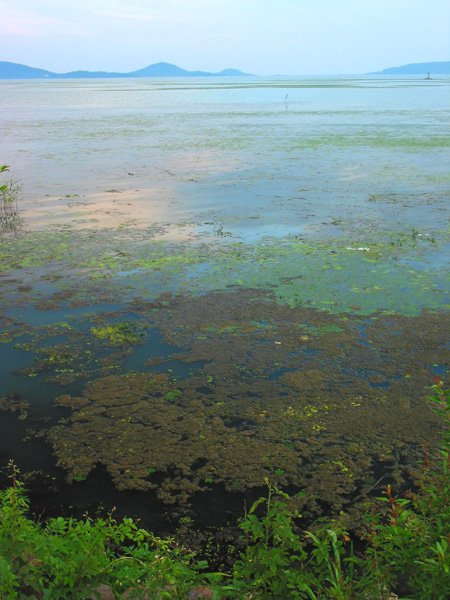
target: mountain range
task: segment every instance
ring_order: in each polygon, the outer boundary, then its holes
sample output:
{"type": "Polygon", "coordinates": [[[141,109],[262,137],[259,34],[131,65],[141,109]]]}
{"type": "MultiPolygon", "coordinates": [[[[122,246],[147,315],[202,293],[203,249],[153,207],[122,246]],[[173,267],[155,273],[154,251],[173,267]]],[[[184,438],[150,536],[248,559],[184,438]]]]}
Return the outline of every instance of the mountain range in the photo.
{"type": "Polygon", "coordinates": [[[109,72],[100,71],[96,72],[86,71],[74,71],[60,74],[45,70],[11,62],[0,61],[0,79],[68,79],[91,78],[120,78],[161,77],[195,77],[216,76],[220,77],[229,76],[248,76],[249,74],[240,71],[236,69],[225,69],[218,73],[214,73],[199,71],[188,71],[169,63],[161,62],[151,65],[139,70],[127,73],[109,72]]]}
{"type": "MultiPolygon", "coordinates": [[[[170,63],[162,62],[150,65],[142,69],[126,73],[98,71],[94,72],[81,70],[64,73],[57,73],[16,63],[0,61],[0,79],[71,79],[94,78],[132,78],[155,77],[228,77],[251,76],[237,69],[225,69],[217,73],[198,71],[188,71],[170,63]]],[[[382,75],[422,75],[450,74],[450,61],[442,61],[439,62],[413,63],[397,67],[387,68],[371,74],[382,75]]]]}
{"type": "Polygon", "coordinates": [[[394,75],[403,74],[408,75],[419,74],[426,75],[427,73],[434,74],[445,74],[450,75],[450,61],[438,62],[414,63],[397,67],[387,68],[381,71],[374,73],[369,74],[394,75]]]}

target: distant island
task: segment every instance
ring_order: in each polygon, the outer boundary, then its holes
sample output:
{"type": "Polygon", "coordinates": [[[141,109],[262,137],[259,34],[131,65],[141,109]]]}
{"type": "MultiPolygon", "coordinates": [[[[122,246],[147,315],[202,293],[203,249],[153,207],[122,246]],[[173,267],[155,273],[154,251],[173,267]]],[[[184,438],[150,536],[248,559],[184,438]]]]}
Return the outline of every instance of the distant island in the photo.
{"type": "Polygon", "coordinates": [[[429,73],[430,75],[445,74],[450,75],[450,61],[445,62],[438,62],[416,63],[409,64],[397,67],[388,68],[378,72],[370,73],[368,74],[385,75],[426,75],[429,73]]]}
{"type": "Polygon", "coordinates": [[[100,71],[96,72],[86,71],[75,71],[61,74],[20,64],[10,62],[0,61],[0,79],[70,79],[93,78],[131,78],[154,77],[223,77],[250,76],[250,74],[242,72],[236,69],[225,69],[217,73],[213,73],[201,71],[188,71],[169,63],[161,62],[151,65],[139,70],[127,73],[109,72],[100,71]]]}

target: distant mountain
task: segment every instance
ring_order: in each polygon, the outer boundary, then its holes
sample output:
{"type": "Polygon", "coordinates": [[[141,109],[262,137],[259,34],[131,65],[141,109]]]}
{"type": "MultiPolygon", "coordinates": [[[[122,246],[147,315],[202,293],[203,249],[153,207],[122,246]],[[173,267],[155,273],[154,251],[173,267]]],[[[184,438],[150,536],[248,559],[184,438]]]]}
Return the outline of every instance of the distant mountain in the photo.
{"type": "Polygon", "coordinates": [[[250,74],[244,73],[236,69],[225,69],[218,73],[214,73],[199,71],[187,71],[175,65],[163,62],[151,65],[139,70],[129,73],[76,71],[60,74],[49,71],[15,63],[0,61],[0,79],[59,79],[100,78],[119,78],[142,77],[189,77],[206,76],[210,77],[219,76],[249,76],[250,74]]]}
{"type": "Polygon", "coordinates": [[[445,62],[436,62],[418,63],[408,64],[403,66],[384,69],[384,70],[369,74],[394,75],[400,74],[411,75],[416,74],[427,75],[427,73],[434,74],[446,74],[450,75],[450,61],[445,62]]]}
{"type": "Polygon", "coordinates": [[[52,76],[52,72],[19,64],[8,62],[0,62],[0,79],[27,79],[31,78],[35,79],[46,78],[52,76]]]}

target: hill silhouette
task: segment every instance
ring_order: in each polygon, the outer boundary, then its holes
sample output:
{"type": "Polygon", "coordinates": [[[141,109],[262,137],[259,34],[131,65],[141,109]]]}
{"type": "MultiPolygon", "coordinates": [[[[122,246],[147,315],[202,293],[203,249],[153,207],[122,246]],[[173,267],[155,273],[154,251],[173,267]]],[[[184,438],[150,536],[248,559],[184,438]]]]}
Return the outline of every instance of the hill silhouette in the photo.
{"type": "Polygon", "coordinates": [[[414,63],[396,67],[387,68],[377,72],[371,73],[370,74],[392,75],[403,74],[407,75],[420,74],[426,75],[427,73],[434,74],[450,74],[450,61],[443,61],[439,62],[414,63]]]}
{"type": "Polygon", "coordinates": [[[55,73],[50,71],[10,62],[0,61],[0,79],[62,79],[93,78],[111,78],[166,77],[227,76],[247,76],[251,74],[244,73],[236,69],[225,69],[218,73],[214,73],[201,71],[188,71],[170,63],[162,62],[150,65],[142,69],[127,73],[97,71],[95,72],[82,70],[65,73],[55,73]]]}

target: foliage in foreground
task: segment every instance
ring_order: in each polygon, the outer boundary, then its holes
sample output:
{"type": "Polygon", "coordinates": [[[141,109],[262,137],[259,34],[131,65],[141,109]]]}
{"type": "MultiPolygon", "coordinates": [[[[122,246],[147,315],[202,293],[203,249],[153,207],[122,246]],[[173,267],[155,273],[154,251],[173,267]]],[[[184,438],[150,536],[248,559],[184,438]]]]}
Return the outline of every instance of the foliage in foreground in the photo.
{"type": "MultiPolygon", "coordinates": [[[[14,229],[20,222],[19,212],[17,203],[18,197],[21,187],[18,183],[12,180],[9,180],[0,185],[0,230],[10,229],[14,229]]],[[[0,174],[9,171],[9,165],[0,165],[0,174]]]]}
{"type": "Polygon", "coordinates": [[[100,583],[109,585],[118,598],[188,599],[190,590],[204,590],[210,598],[309,600],[393,600],[398,593],[403,600],[447,600],[450,596],[450,390],[444,391],[442,381],[437,379],[430,399],[438,404],[438,412],[444,417],[447,427],[442,445],[443,460],[440,470],[431,470],[426,452],[421,475],[417,479],[415,493],[409,491],[404,498],[395,498],[389,485],[383,499],[387,504],[387,519],[375,510],[367,517],[364,554],[355,553],[347,534],[339,524],[299,536],[294,532],[294,519],[300,516],[287,510],[288,495],[268,483],[268,497],[257,500],[240,524],[245,545],[230,574],[208,573],[206,563],[168,539],[158,538],[140,528],[129,518],[117,523],[111,515],[105,520],[51,518],[44,526],[28,518],[28,501],[12,462],[12,486],[0,493],[0,599],[80,599],[89,597],[100,583]]]}

